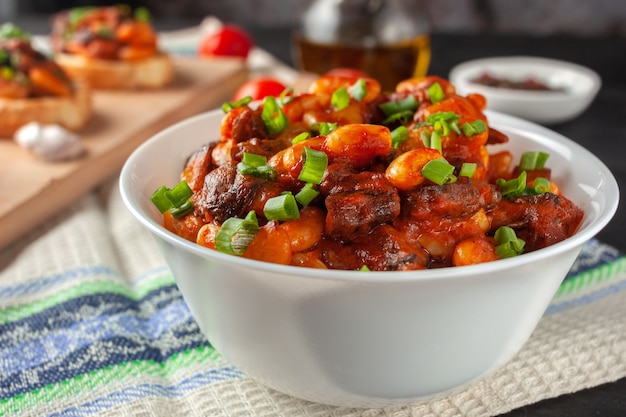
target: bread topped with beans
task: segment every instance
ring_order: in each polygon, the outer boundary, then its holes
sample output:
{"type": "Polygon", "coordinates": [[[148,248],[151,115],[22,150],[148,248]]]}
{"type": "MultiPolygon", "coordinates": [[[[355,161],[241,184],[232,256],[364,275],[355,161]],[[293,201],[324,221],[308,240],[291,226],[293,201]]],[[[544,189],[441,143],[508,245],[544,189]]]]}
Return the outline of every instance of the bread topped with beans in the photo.
{"type": "Polygon", "coordinates": [[[62,11],[53,16],[52,23],[51,43],[57,62],[73,77],[85,79],[94,89],[150,89],[161,88],[171,83],[174,78],[174,69],[169,55],[158,48],[157,35],[151,24],[149,12],[144,8],[131,9],[127,4],[103,7],[80,7],[62,11]]]}
{"type": "Polygon", "coordinates": [[[80,130],[87,122],[91,114],[91,93],[88,85],[82,82],[73,80],[54,60],[33,48],[30,35],[11,23],[6,23],[0,27],[0,137],[9,138],[22,126],[30,122],[38,122],[44,124],[57,124],[74,131],[80,130]]]}

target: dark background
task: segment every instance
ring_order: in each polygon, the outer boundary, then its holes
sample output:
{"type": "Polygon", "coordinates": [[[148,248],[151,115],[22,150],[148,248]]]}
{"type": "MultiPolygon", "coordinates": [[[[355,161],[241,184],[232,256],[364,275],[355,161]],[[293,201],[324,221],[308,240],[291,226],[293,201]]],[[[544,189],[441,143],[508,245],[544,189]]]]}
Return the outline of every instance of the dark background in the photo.
{"type": "MultiPolygon", "coordinates": [[[[432,59],[429,73],[446,77],[453,66],[466,60],[489,56],[518,55],[544,56],[582,64],[598,72],[604,84],[591,107],[575,120],[548,127],[579,143],[598,156],[611,170],[621,186],[626,183],[626,48],[626,0],[430,0],[421,2],[431,24],[432,42],[432,59]]],[[[292,64],[290,34],[297,15],[307,1],[303,0],[181,0],[165,1],[146,0],[124,2],[132,6],[146,6],[151,10],[155,26],[162,31],[198,25],[208,14],[244,26],[252,35],[257,45],[271,53],[287,64],[292,64]]],[[[539,417],[626,416],[626,378],[616,382],[537,403],[508,413],[507,417],[539,417]]],[[[49,30],[50,13],[70,7],[120,3],[115,1],[43,0],[0,1],[0,22],[12,20],[34,34],[47,34],[49,30]]],[[[626,252],[626,204],[622,188],[621,204],[613,221],[598,235],[599,239],[626,252]]],[[[415,4],[420,0],[406,0],[415,4]]]]}

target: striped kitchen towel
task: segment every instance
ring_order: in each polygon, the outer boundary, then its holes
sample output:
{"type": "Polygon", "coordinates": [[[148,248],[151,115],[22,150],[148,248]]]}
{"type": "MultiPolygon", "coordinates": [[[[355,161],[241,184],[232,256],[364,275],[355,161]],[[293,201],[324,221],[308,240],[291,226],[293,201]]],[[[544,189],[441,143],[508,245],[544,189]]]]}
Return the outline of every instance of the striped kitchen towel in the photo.
{"type": "Polygon", "coordinates": [[[617,250],[594,239],[587,244],[527,344],[507,365],[487,378],[449,396],[407,406],[382,409],[358,409],[334,407],[299,400],[264,387],[228,363],[203,337],[151,238],[125,209],[114,180],[108,189],[85,196],[78,204],[0,254],[0,416],[243,416],[492,416],[547,398],[553,397],[626,377],[626,257],[617,250]]]}

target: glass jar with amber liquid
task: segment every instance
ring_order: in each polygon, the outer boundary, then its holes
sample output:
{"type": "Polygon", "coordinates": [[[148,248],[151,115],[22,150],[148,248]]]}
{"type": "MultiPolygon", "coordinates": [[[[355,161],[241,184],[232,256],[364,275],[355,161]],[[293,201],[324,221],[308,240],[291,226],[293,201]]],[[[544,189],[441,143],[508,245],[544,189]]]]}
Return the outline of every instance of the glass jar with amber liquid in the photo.
{"type": "Polygon", "coordinates": [[[349,68],[358,69],[381,82],[383,89],[391,91],[399,81],[410,78],[423,76],[427,74],[430,61],[430,26],[420,0],[314,0],[304,9],[294,33],[293,46],[294,61],[300,70],[320,74],[335,68],[349,68]]]}

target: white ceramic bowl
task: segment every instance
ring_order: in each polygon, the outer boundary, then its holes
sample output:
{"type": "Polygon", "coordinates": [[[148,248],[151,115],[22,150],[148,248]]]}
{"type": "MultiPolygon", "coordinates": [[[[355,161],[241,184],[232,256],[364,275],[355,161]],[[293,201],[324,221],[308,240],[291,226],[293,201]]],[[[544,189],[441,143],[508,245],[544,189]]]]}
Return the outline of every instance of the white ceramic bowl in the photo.
{"type": "Polygon", "coordinates": [[[121,194],[128,208],[141,224],[154,235],[183,295],[200,327],[212,345],[242,371],[275,389],[308,400],[337,405],[375,407],[417,401],[458,389],[496,370],[520,350],[537,324],[584,243],[604,227],[615,212],[618,202],[618,188],[614,178],[604,164],[582,147],[547,129],[510,116],[487,112],[493,126],[511,136],[512,143],[504,145],[518,157],[524,149],[548,151],[554,178],[564,192],[586,212],[581,229],[572,237],[545,249],[516,257],[479,265],[407,272],[364,272],[310,269],[259,262],[217,252],[184,240],[160,226],[161,216],[148,198],[158,186],[176,184],[186,158],[200,146],[218,137],[221,110],[191,118],[160,132],[137,149],[126,162],[120,177],[121,194]]]}
{"type": "Polygon", "coordinates": [[[487,99],[487,108],[544,124],[555,124],[570,120],[581,114],[591,103],[601,87],[601,80],[598,74],[588,68],[576,64],[552,59],[523,56],[513,56],[509,57],[495,57],[468,61],[453,68],[449,75],[450,81],[456,86],[459,93],[465,95],[473,92],[483,94],[487,99]],[[518,81],[534,78],[555,89],[561,89],[564,91],[535,91],[504,88],[482,85],[471,81],[485,73],[502,79],[518,81]]]}

